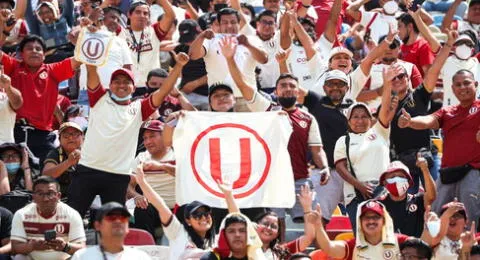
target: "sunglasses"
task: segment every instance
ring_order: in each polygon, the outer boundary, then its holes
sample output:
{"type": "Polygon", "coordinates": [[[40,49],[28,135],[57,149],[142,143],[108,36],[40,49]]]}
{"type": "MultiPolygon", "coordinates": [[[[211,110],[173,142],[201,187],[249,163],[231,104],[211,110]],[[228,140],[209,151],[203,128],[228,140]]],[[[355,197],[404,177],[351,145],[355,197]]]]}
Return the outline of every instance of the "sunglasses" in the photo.
{"type": "Polygon", "coordinates": [[[119,221],[123,223],[128,223],[129,219],[129,217],[122,215],[115,214],[111,215],[108,215],[104,216],[104,220],[108,221],[109,222],[114,222],[118,220],[119,221]]]}
{"type": "Polygon", "coordinates": [[[400,74],[393,78],[392,81],[394,81],[398,79],[398,80],[402,80],[408,75],[405,73],[401,73],[403,74],[400,74]]]}
{"type": "Polygon", "coordinates": [[[369,216],[361,216],[361,219],[364,220],[372,220],[377,221],[381,219],[383,217],[379,215],[371,215],[369,216]]]}
{"type": "Polygon", "coordinates": [[[208,218],[211,214],[211,212],[210,211],[207,211],[203,212],[194,212],[191,214],[191,218],[192,217],[197,220],[201,219],[203,217],[208,218]]]}

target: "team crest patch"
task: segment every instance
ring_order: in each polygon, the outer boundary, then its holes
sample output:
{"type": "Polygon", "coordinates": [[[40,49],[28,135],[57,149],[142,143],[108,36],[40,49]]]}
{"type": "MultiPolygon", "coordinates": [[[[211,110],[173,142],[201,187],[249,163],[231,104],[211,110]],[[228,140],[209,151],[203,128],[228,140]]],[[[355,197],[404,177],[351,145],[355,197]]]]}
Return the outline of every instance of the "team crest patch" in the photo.
{"type": "Polygon", "coordinates": [[[478,110],[478,108],[476,107],[472,107],[471,109],[470,107],[469,113],[470,115],[475,114],[478,110]]]}
{"type": "Polygon", "coordinates": [[[57,224],[54,229],[55,229],[56,232],[61,234],[65,233],[65,228],[63,224],[57,224]]]}
{"type": "Polygon", "coordinates": [[[395,255],[393,250],[389,249],[385,249],[383,255],[384,259],[393,259],[394,255],[395,255]]]}
{"type": "Polygon", "coordinates": [[[371,141],[375,140],[377,136],[375,135],[377,134],[373,134],[369,136],[368,135],[368,139],[371,141]]]}
{"type": "Polygon", "coordinates": [[[46,79],[48,76],[47,72],[45,71],[43,72],[39,75],[40,79],[46,79]]]}
{"type": "Polygon", "coordinates": [[[417,211],[418,207],[416,204],[411,204],[408,209],[411,213],[412,211],[412,213],[417,211]]]}
{"type": "Polygon", "coordinates": [[[168,116],[169,115],[173,112],[173,110],[169,108],[164,111],[164,115],[168,116]]]}
{"type": "Polygon", "coordinates": [[[368,208],[372,208],[376,207],[377,203],[376,203],[372,201],[371,201],[367,203],[366,206],[368,208]]]}
{"type": "Polygon", "coordinates": [[[306,128],[307,127],[307,123],[304,121],[300,121],[299,124],[302,128],[306,128]]]}

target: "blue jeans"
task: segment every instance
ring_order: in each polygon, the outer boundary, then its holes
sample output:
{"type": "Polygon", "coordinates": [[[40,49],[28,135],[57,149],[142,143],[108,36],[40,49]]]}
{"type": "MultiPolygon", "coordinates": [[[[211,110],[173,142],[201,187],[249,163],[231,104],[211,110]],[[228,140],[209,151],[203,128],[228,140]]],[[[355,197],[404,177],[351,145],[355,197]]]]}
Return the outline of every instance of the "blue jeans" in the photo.
{"type": "MultiPolygon", "coordinates": [[[[436,3],[431,2],[426,0],[423,4],[423,8],[428,12],[436,11],[439,12],[446,13],[452,4],[453,4],[454,0],[441,0],[440,2],[436,3]]],[[[463,19],[463,18],[468,7],[467,3],[463,1],[462,1],[458,7],[457,8],[455,14],[458,18],[463,19]]]]}

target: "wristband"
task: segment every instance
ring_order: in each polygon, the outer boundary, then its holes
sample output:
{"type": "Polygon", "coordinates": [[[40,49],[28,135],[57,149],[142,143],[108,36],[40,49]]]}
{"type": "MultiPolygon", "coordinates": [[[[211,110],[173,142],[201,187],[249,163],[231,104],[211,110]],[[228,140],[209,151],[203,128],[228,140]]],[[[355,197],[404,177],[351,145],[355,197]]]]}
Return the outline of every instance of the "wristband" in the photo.
{"type": "Polygon", "coordinates": [[[71,247],[68,242],[67,242],[65,246],[62,250],[62,252],[68,253],[71,249],[71,247]]]}
{"type": "Polygon", "coordinates": [[[304,5],[302,2],[302,7],[303,7],[307,9],[311,7],[311,5],[304,5]]]}

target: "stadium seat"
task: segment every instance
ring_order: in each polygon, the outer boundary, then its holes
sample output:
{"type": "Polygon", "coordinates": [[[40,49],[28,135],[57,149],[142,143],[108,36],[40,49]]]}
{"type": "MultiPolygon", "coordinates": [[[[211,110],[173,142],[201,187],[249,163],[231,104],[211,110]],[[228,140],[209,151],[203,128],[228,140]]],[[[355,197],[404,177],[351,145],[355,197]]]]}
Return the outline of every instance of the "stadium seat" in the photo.
{"type": "Polygon", "coordinates": [[[335,258],[330,257],[324,252],[321,249],[317,249],[319,250],[312,251],[309,256],[310,256],[312,260],[335,260],[335,258]]]}
{"type": "Polygon", "coordinates": [[[330,221],[326,226],[326,231],[329,237],[329,238],[333,240],[338,234],[352,232],[352,227],[349,218],[346,216],[332,216],[331,220],[330,221]]]}
{"type": "Polygon", "coordinates": [[[345,232],[347,233],[342,233],[338,234],[335,238],[335,240],[342,240],[346,241],[351,239],[355,237],[354,236],[353,232],[345,232]]]}
{"type": "Polygon", "coordinates": [[[124,241],[125,245],[155,245],[155,241],[152,235],[146,231],[141,229],[131,228],[130,228],[128,233],[124,241]]]}

